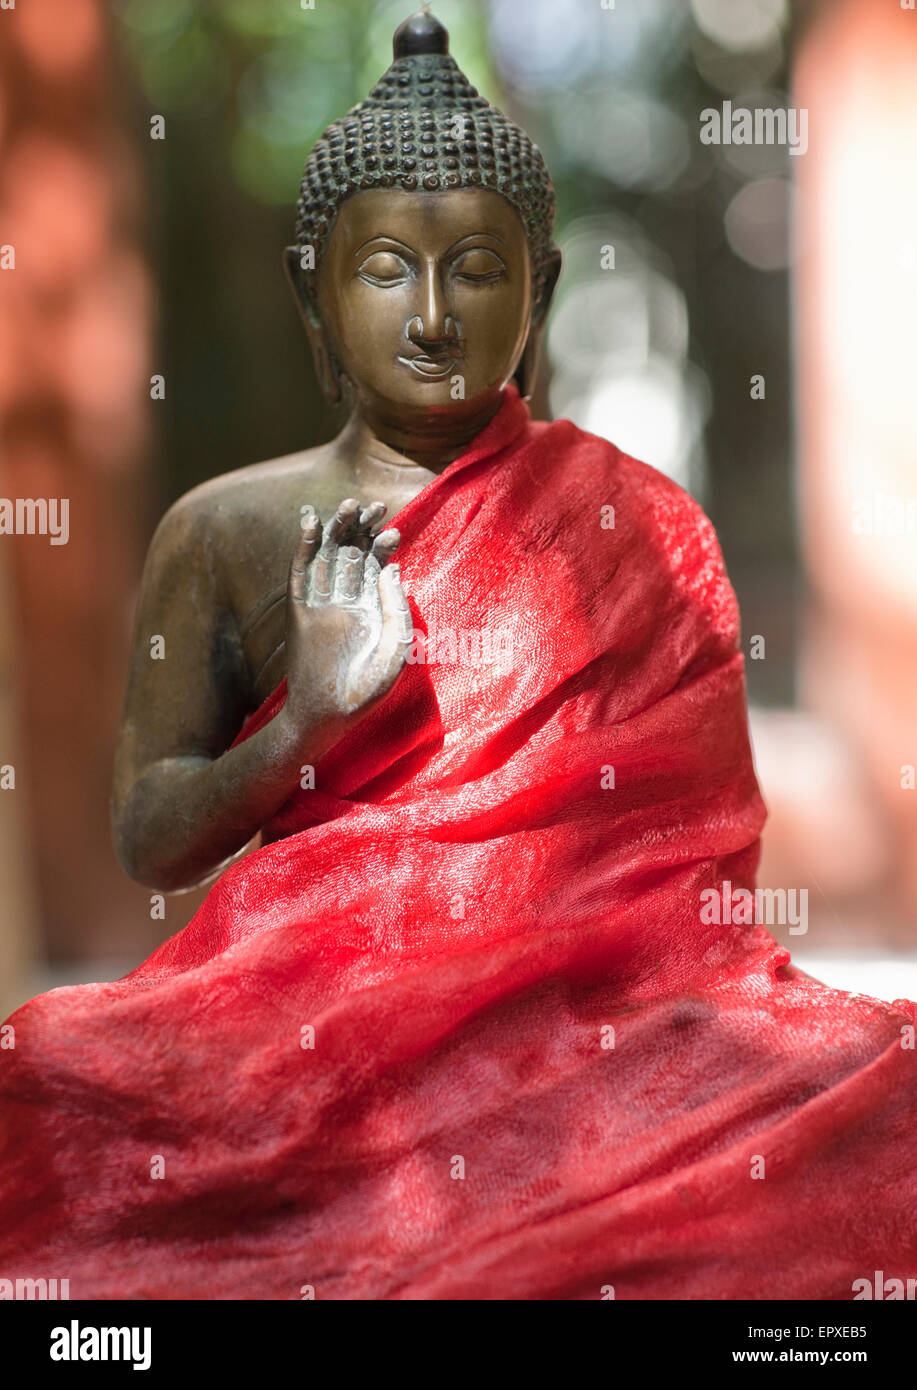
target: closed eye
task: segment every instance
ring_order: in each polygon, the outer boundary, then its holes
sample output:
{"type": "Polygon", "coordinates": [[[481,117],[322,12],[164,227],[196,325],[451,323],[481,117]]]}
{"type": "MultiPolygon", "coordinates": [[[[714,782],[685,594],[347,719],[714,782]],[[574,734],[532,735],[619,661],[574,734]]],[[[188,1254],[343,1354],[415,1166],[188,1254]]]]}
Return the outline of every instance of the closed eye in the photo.
{"type": "Polygon", "coordinates": [[[357,273],[358,278],[371,285],[385,287],[401,285],[409,278],[410,268],[402,258],[392,251],[381,250],[372,253],[361,265],[357,273]]]}
{"type": "Polygon", "coordinates": [[[491,283],[503,278],[506,274],[506,265],[496,253],[488,248],[482,246],[470,248],[459,255],[453,263],[452,270],[454,277],[468,283],[491,283]]]}

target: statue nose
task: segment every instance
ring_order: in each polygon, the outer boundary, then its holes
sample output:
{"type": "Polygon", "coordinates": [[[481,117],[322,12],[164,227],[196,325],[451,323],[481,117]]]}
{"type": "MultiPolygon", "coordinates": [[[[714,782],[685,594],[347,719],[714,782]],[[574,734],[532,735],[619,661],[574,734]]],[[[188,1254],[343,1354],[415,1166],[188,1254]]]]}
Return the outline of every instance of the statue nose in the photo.
{"type": "Polygon", "coordinates": [[[407,326],[407,336],[411,342],[417,346],[429,346],[457,342],[460,336],[457,322],[452,315],[447,314],[440,319],[426,322],[418,315],[413,315],[407,326]]]}
{"type": "Polygon", "coordinates": [[[408,336],[413,342],[436,343],[448,341],[458,336],[457,327],[449,311],[449,304],[439,264],[431,257],[424,265],[418,285],[419,299],[415,304],[417,311],[408,325],[408,336]]]}

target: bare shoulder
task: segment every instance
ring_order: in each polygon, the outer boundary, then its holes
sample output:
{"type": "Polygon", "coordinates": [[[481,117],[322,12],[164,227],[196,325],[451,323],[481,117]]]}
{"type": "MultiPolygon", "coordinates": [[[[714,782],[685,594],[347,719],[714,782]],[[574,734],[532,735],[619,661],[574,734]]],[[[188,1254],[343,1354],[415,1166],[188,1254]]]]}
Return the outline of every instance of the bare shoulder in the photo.
{"type": "Polygon", "coordinates": [[[324,490],[329,480],[331,453],[330,445],[323,445],[243,467],[220,475],[196,486],[177,500],[164,515],[157,532],[179,541],[190,533],[199,533],[202,528],[218,532],[235,531],[240,526],[273,514],[288,498],[294,501],[301,496],[303,502],[313,500],[305,493],[324,490]]]}
{"type": "Polygon", "coordinates": [[[298,531],[300,509],[308,502],[321,512],[330,497],[336,506],[340,486],[332,446],[327,444],[236,469],[199,484],[173,503],[160,521],[150,547],[148,565],[154,571],[179,561],[190,572],[217,581],[226,571],[229,558],[234,576],[247,564],[259,571],[277,544],[288,550],[298,531]]]}

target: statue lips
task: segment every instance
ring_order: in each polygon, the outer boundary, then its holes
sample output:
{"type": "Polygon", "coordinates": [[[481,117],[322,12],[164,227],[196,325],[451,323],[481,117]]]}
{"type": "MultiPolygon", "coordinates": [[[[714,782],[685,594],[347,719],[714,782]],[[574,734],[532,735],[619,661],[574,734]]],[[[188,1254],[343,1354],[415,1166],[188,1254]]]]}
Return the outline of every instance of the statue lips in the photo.
{"type": "Polygon", "coordinates": [[[444,344],[439,351],[420,351],[399,355],[397,360],[423,378],[432,381],[441,381],[451,374],[459,360],[455,353],[455,343],[444,344]]]}

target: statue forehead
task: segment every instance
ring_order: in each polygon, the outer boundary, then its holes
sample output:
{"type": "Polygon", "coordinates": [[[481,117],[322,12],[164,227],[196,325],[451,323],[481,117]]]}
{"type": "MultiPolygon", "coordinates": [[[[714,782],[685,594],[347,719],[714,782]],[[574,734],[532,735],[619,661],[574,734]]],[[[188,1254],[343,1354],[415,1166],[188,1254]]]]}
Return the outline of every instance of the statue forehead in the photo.
{"type": "Polygon", "coordinates": [[[375,237],[393,236],[410,245],[420,240],[432,241],[446,249],[462,237],[476,233],[489,233],[500,238],[511,250],[515,245],[526,246],[526,236],[523,222],[515,207],[498,192],[483,188],[461,188],[430,192],[395,188],[362,190],[346,200],[340,208],[331,233],[329,248],[340,249],[353,244],[359,245],[375,237]]]}

